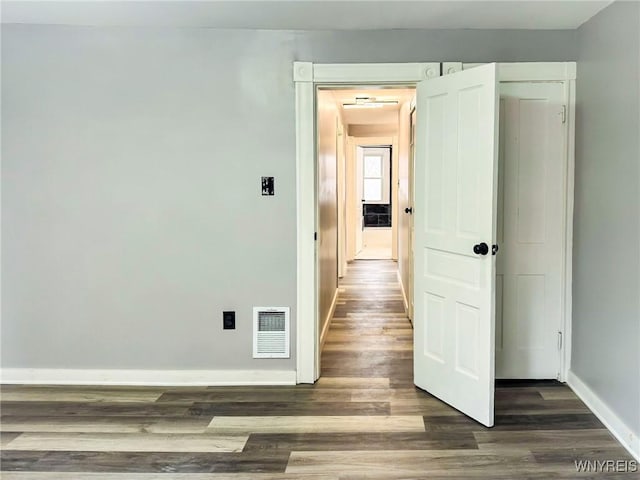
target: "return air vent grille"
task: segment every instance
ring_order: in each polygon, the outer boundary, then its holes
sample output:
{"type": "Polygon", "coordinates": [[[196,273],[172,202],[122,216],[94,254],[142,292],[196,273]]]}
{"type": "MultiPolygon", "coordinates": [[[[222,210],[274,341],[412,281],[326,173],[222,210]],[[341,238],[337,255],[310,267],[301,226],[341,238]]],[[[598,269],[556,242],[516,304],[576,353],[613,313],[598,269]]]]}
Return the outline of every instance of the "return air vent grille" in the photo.
{"type": "Polygon", "coordinates": [[[253,358],[289,358],[290,330],[289,311],[289,307],[254,307],[254,323],[253,358]]]}

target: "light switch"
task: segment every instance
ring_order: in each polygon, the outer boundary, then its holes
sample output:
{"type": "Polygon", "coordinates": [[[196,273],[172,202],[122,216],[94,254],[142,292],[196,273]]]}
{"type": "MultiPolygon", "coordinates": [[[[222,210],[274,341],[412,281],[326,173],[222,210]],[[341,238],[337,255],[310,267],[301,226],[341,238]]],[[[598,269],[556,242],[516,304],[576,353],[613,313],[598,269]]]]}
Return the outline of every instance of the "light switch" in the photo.
{"type": "Polygon", "coordinates": [[[263,175],[262,180],[262,195],[265,196],[274,196],[274,177],[264,177],[263,175]]]}

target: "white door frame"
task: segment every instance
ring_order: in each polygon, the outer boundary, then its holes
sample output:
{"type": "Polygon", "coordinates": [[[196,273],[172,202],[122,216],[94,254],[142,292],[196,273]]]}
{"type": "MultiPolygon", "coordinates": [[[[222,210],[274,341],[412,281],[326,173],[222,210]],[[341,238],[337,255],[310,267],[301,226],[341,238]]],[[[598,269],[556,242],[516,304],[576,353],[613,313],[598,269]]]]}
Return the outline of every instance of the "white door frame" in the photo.
{"type": "Polygon", "coordinates": [[[350,85],[389,84],[415,86],[420,80],[440,76],[440,63],[356,64],[314,64],[310,62],[293,62],[293,77],[295,84],[296,108],[296,183],[297,225],[297,288],[296,355],[297,383],[314,383],[319,376],[319,364],[317,296],[315,248],[316,216],[315,153],[315,93],[317,85],[350,85]]]}
{"type": "MultiPolygon", "coordinates": [[[[293,78],[295,86],[296,132],[296,196],[297,218],[297,277],[296,358],[297,383],[314,383],[319,376],[319,359],[320,355],[318,326],[316,260],[315,256],[316,208],[315,159],[316,154],[315,109],[315,93],[317,85],[328,86],[387,84],[414,86],[422,80],[439,76],[441,71],[445,74],[474,67],[480,64],[454,62],[432,63],[350,64],[314,64],[310,62],[293,62],[293,78]]],[[[533,63],[499,63],[500,82],[551,81],[560,81],[564,83],[566,106],[566,154],[564,211],[563,288],[563,325],[559,327],[563,340],[559,380],[565,381],[570,367],[571,343],[571,303],[573,208],[575,149],[574,135],[575,129],[575,96],[576,62],[537,62],[533,63]]]]}

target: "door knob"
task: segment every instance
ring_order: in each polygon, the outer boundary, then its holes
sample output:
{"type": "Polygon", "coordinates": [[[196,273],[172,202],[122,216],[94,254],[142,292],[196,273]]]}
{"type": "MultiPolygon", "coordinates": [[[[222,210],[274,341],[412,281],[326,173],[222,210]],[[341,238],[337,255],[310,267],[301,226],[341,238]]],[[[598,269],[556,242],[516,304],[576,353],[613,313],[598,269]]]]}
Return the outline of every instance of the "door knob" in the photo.
{"type": "Polygon", "coordinates": [[[494,244],[493,246],[492,244],[492,255],[496,255],[499,249],[499,248],[498,244],[494,244]]]}
{"type": "Polygon", "coordinates": [[[474,245],[473,250],[474,253],[478,255],[485,255],[489,252],[489,248],[487,244],[483,242],[478,244],[474,245]]]}
{"type": "Polygon", "coordinates": [[[412,209],[413,211],[412,207],[407,207],[404,209],[405,213],[412,214],[412,209]]]}

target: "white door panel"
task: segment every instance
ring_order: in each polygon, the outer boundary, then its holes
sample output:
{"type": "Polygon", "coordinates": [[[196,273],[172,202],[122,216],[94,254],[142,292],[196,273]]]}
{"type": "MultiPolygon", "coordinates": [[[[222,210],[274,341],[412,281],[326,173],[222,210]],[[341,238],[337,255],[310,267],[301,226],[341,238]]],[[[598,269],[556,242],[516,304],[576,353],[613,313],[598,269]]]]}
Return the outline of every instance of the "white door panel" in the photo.
{"type": "Polygon", "coordinates": [[[495,339],[494,306],[495,256],[474,254],[474,245],[485,242],[489,249],[494,242],[496,226],[498,101],[495,63],[422,82],[418,85],[416,135],[414,233],[415,237],[414,264],[414,368],[415,384],[487,426],[493,426],[494,378],[494,343],[495,339]]]}
{"type": "Polygon", "coordinates": [[[504,286],[496,300],[498,306],[496,346],[496,373],[499,378],[557,378],[559,362],[558,333],[562,312],[562,256],[564,161],[564,131],[562,123],[563,87],[562,83],[505,83],[500,85],[501,109],[500,181],[498,211],[499,221],[498,236],[500,251],[497,261],[497,282],[504,286]]]}

